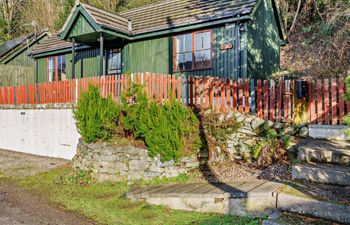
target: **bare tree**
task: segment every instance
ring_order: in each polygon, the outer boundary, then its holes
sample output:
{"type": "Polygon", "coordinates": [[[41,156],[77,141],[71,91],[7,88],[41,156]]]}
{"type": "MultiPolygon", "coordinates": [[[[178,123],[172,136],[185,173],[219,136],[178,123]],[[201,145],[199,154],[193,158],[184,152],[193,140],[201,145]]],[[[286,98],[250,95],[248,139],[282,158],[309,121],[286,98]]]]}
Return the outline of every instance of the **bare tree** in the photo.
{"type": "MultiPolygon", "coordinates": [[[[47,28],[52,32],[56,31],[55,30],[55,22],[58,18],[63,7],[63,0],[26,0],[26,3],[21,13],[21,18],[22,24],[30,23],[31,21],[35,20],[39,29],[47,28]]],[[[26,32],[33,31],[31,27],[26,27],[26,32]]]]}
{"type": "Polygon", "coordinates": [[[20,13],[21,8],[23,5],[24,0],[0,0],[0,18],[3,22],[3,26],[2,29],[0,28],[1,29],[3,34],[7,36],[7,38],[9,38],[15,35],[18,30],[16,26],[18,22],[18,16],[20,13]]]}

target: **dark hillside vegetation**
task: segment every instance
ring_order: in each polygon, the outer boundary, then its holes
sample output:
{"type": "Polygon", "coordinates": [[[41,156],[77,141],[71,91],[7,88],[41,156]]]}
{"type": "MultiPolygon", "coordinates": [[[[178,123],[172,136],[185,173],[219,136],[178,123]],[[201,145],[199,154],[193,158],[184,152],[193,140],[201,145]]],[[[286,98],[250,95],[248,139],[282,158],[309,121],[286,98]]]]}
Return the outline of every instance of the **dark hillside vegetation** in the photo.
{"type": "MultiPolygon", "coordinates": [[[[281,67],[282,71],[277,75],[300,76],[307,76],[320,78],[331,77],[344,77],[349,73],[350,67],[350,0],[276,0],[281,10],[288,36],[289,43],[282,49],[281,67]]],[[[0,43],[26,33],[45,28],[47,28],[52,32],[56,32],[60,30],[69,14],[76,0],[0,0],[0,43]]],[[[109,11],[118,12],[137,7],[157,2],[163,0],[81,0],[81,1],[109,11]]]]}
{"type": "Polygon", "coordinates": [[[350,73],[350,0],[308,0],[304,1],[294,0],[280,0],[281,7],[288,33],[288,38],[289,44],[283,48],[281,61],[282,65],[283,74],[299,76],[306,76],[318,78],[344,77],[350,73]]]}

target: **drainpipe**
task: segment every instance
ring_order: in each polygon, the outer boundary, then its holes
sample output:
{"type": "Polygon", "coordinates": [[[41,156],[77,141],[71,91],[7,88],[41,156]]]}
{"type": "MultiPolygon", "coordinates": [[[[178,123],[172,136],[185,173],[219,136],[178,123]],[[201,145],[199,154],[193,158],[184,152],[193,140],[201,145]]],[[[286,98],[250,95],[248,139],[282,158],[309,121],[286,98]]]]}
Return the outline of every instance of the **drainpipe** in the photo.
{"type": "Polygon", "coordinates": [[[99,40],[100,42],[100,76],[104,75],[103,74],[103,66],[104,62],[103,64],[104,58],[103,60],[104,54],[104,43],[103,34],[101,31],[99,40]]]}

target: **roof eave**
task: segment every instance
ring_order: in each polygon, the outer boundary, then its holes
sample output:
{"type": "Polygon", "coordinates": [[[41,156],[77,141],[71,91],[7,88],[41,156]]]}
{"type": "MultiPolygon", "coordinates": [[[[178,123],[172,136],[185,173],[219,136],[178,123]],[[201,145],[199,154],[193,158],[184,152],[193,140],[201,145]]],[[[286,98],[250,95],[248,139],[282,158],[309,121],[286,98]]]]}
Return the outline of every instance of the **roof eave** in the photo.
{"type": "MultiPolygon", "coordinates": [[[[32,52],[31,55],[34,58],[40,58],[48,56],[56,55],[58,54],[67,53],[71,52],[71,48],[69,47],[64,47],[62,48],[52,49],[48,51],[32,52]]],[[[86,49],[93,48],[93,47],[85,45],[80,45],[82,46],[76,46],[76,48],[75,48],[77,51],[86,49]]]]}

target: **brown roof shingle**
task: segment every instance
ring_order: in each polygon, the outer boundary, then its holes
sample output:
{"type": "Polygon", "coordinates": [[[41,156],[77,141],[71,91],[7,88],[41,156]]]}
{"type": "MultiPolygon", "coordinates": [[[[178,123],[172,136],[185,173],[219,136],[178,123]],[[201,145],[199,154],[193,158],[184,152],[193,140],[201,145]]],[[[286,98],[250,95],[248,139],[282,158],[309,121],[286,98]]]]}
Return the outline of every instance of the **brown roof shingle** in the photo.
{"type": "Polygon", "coordinates": [[[58,34],[53,34],[53,35],[45,40],[41,43],[35,48],[33,49],[31,53],[34,54],[36,54],[44,52],[48,52],[56,50],[64,49],[68,48],[72,46],[72,43],[64,40],[61,40],[58,36],[58,34]]]}
{"type": "Polygon", "coordinates": [[[128,34],[129,32],[128,28],[129,24],[129,20],[119,15],[103,10],[97,8],[88,4],[80,3],[92,17],[95,21],[98,24],[102,26],[126,33],[128,34]]]}
{"type": "Polygon", "coordinates": [[[143,7],[130,10],[120,13],[120,15],[127,18],[132,21],[133,34],[136,34],[186,25],[226,18],[241,15],[239,16],[250,14],[253,10],[256,4],[256,0],[166,0],[168,1],[163,1],[143,7]]]}

